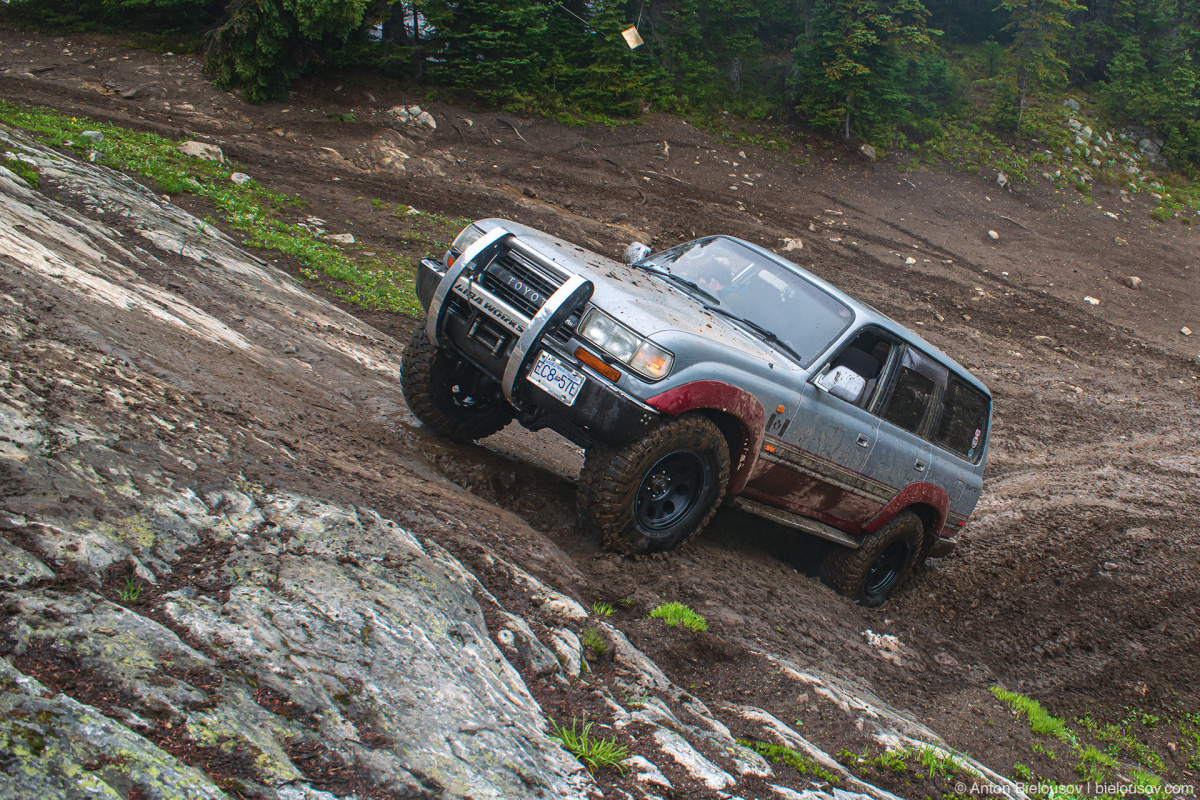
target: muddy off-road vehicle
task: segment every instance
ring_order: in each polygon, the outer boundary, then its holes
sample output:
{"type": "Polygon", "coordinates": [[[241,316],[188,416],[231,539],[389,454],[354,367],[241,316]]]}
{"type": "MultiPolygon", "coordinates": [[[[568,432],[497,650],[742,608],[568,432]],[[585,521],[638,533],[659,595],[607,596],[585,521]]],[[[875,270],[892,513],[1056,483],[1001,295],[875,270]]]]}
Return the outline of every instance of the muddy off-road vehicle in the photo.
{"type": "Polygon", "coordinates": [[[406,401],[420,421],[453,440],[470,441],[489,436],[516,418],[528,429],[551,428],[587,451],[578,486],[578,512],[615,549],[632,554],[669,550],[703,529],[723,500],[765,519],[833,541],[822,567],[825,582],[862,605],[879,605],[918,560],[947,555],[980,496],[991,409],[990,392],[966,370],[910,331],[784,259],[756,245],[722,235],[695,240],[626,265],[518,223],[488,218],[465,228],[441,260],[423,259],[417,275],[417,293],[428,314],[402,357],[401,380],[406,401]]]}

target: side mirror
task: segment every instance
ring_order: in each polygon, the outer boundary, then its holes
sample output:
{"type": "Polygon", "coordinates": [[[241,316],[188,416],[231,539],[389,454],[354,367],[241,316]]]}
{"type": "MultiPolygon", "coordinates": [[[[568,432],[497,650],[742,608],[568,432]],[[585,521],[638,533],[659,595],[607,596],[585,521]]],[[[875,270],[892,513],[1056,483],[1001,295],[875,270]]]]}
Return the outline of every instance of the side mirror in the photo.
{"type": "Polygon", "coordinates": [[[820,375],[814,383],[818,388],[842,400],[853,404],[859,400],[866,385],[866,381],[862,376],[845,366],[839,366],[820,375]]]}
{"type": "Polygon", "coordinates": [[[623,261],[627,264],[633,264],[643,259],[651,253],[651,249],[645,244],[638,242],[633,242],[625,251],[623,255],[623,261]]]}

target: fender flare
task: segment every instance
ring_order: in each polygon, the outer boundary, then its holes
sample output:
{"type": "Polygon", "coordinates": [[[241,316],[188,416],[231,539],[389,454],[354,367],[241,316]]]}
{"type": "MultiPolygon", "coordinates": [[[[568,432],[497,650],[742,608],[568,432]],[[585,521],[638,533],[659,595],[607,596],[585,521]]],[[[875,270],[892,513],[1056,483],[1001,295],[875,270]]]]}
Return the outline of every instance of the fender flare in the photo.
{"type": "Polygon", "coordinates": [[[932,507],[938,515],[933,524],[927,530],[934,537],[940,537],[945,526],[949,511],[949,496],[943,488],[929,482],[916,482],[908,485],[893,497],[863,528],[867,533],[873,533],[881,528],[895,516],[913,505],[922,504],[932,507]]]}
{"type": "Polygon", "coordinates": [[[742,427],[742,440],[740,452],[736,454],[731,453],[731,467],[728,491],[730,495],[739,494],[746,484],[760,452],[765,431],[765,413],[762,405],[754,395],[740,388],[724,382],[713,380],[698,380],[680,386],[649,399],[647,404],[665,414],[673,416],[696,410],[710,410],[722,412],[735,418],[742,427]]]}

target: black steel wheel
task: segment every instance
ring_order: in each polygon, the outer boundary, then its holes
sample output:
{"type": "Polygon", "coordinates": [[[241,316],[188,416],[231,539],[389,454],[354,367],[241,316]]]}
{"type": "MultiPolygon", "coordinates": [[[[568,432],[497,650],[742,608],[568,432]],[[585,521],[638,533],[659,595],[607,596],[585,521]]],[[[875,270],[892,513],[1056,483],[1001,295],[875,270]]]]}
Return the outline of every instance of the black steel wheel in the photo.
{"type": "Polygon", "coordinates": [[[867,535],[858,549],[837,547],[827,552],[822,567],[822,577],[825,583],[846,597],[861,605],[872,607],[880,605],[888,599],[920,555],[925,532],[921,519],[913,511],[903,511],[874,533],[867,535]]]}
{"type": "Polygon", "coordinates": [[[401,390],[409,407],[421,422],[447,438],[461,442],[471,442],[498,432],[513,420],[513,411],[503,394],[500,385],[471,364],[435,347],[421,325],[414,330],[401,362],[401,390]]]}
{"type": "Polygon", "coordinates": [[[718,508],[729,479],[729,453],[725,439],[712,421],[697,413],[667,420],[641,439],[626,447],[612,448],[597,444],[588,450],[578,489],[578,503],[581,517],[602,534],[607,547],[628,554],[660,552],[677,547],[704,528],[718,508]]]}

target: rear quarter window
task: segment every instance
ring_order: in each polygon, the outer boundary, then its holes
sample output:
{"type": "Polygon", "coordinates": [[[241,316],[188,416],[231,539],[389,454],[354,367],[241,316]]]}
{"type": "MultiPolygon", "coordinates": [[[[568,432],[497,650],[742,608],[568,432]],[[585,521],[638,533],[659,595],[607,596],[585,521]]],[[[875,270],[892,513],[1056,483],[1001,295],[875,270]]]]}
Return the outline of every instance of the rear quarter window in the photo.
{"type": "Polygon", "coordinates": [[[986,440],[990,403],[986,396],[956,379],[951,379],[943,397],[942,410],[935,427],[933,438],[935,444],[973,463],[978,463],[986,440]]]}

